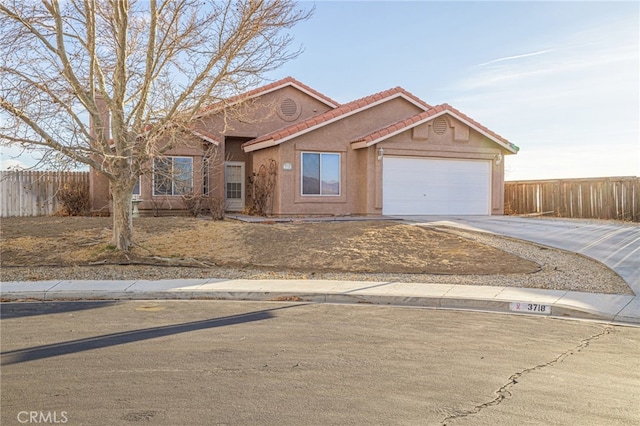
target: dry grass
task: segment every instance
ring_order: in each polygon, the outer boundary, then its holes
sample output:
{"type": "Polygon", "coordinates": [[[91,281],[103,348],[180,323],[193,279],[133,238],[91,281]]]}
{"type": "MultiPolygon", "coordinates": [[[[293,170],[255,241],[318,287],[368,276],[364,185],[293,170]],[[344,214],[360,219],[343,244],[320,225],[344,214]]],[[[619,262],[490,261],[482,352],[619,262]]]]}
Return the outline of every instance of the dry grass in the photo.
{"type": "Polygon", "coordinates": [[[329,271],[449,274],[487,274],[528,273],[538,270],[539,266],[535,263],[486,245],[451,234],[390,221],[340,222],[272,224],[253,224],[234,221],[210,221],[185,217],[141,218],[134,221],[137,246],[130,254],[118,253],[108,245],[111,225],[109,218],[71,217],[36,217],[32,218],[8,218],[2,220],[1,235],[2,242],[1,257],[3,266],[84,265],[97,262],[112,263],[146,263],[161,262],[261,268],[276,271],[325,272],[329,271]]]}

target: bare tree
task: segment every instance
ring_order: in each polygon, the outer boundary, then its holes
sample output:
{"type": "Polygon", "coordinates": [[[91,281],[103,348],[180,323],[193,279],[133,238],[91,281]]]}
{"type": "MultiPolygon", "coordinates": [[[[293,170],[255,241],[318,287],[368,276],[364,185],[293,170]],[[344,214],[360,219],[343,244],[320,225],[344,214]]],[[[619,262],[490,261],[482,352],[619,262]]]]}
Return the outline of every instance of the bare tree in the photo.
{"type": "Polygon", "coordinates": [[[265,74],[298,55],[300,50],[291,50],[292,37],[285,31],[310,16],[312,10],[304,11],[288,0],[242,0],[223,2],[211,0],[73,0],[59,1],[3,0],[0,6],[0,143],[21,145],[27,149],[44,149],[50,158],[65,159],[91,166],[109,179],[113,201],[113,245],[122,250],[130,250],[134,241],[130,206],[133,187],[149,162],[175,146],[204,105],[221,102],[261,82],[265,74]],[[108,110],[110,119],[104,119],[108,110]]]}

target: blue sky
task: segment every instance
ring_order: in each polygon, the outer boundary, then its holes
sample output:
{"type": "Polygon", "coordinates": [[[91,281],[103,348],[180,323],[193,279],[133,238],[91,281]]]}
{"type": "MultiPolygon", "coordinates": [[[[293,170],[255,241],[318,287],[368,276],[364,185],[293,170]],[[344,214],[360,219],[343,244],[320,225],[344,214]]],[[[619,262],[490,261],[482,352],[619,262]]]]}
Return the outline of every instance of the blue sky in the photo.
{"type": "MultiPolygon", "coordinates": [[[[635,2],[467,2],[447,1],[376,2],[370,1],[336,2],[318,1],[314,16],[291,31],[296,43],[306,49],[302,55],[273,74],[273,80],[289,75],[342,103],[400,85],[432,105],[447,102],[522,148],[518,155],[507,157],[505,163],[507,180],[555,178],[640,175],[640,135],[639,37],[640,6],[635,2]]],[[[311,7],[313,3],[303,2],[302,7],[311,7]]]]}
{"type": "MultiPolygon", "coordinates": [[[[291,30],[295,45],[304,47],[303,55],[268,76],[274,80],[291,76],[340,102],[346,102],[400,85],[430,104],[448,103],[519,146],[519,155],[506,157],[506,180],[640,175],[640,7],[637,2],[528,2],[516,1],[494,2],[425,1],[391,2],[363,1],[339,2],[317,1],[314,16],[291,30]]],[[[300,7],[311,8],[315,3],[301,2],[300,7]]],[[[4,151],[3,168],[10,164],[4,151]]],[[[28,164],[28,155],[17,160],[28,164]]]]}

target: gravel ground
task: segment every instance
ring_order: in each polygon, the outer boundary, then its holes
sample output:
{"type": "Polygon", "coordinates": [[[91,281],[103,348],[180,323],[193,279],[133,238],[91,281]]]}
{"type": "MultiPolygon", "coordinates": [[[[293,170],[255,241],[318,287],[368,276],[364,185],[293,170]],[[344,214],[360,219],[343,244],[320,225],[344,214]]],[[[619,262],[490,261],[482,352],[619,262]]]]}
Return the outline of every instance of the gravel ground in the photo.
{"type": "Polygon", "coordinates": [[[0,272],[1,281],[72,280],[161,279],[192,278],[253,279],[304,279],[353,280],[362,281],[439,283],[465,285],[483,285],[562,290],[614,294],[634,294],[624,281],[614,272],[600,263],[577,254],[563,251],[525,242],[492,235],[458,230],[449,230],[460,235],[495,247],[533,261],[540,265],[540,271],[528,274],[482,275],[389,274],[369,273],[315,273],[307,274],[296,272],[245,268],[239,269],[223,268],[169,267],[133,265],[107,265],[74,267],[40,268],[5,267],[0,272]]]}

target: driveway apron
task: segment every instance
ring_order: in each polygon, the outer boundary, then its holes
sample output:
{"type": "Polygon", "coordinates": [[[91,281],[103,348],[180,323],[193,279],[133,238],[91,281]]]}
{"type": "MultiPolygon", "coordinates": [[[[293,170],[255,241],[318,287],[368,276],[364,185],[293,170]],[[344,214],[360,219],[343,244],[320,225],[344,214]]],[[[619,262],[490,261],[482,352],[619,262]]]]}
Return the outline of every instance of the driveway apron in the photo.
{"type": "Polygon", "coordinates": [[[636,294],[640,296],[640,225],[634,224],[554,219],[511,217],[513,216],[401,216],[397,218],[419,224],[423,223],[432,226],[453,226],[471,230],[488,232],[574,252],[590,257],[606,265],[622,277],[636,294]]]}

